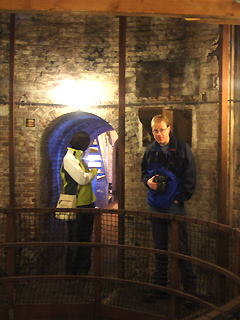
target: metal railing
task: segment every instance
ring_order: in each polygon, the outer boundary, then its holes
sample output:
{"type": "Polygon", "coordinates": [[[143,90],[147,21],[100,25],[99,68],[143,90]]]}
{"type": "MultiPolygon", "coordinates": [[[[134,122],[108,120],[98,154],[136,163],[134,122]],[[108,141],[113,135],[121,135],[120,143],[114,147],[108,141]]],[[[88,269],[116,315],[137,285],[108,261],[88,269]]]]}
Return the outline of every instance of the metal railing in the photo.
{"type": "Polygon", "coordinates": [[[240,283],[239,271],[240,265],[240,232],[227,226],[199,219],[146,212],[98,209],[69,209],[77,212],[94,213],[94,226],[92,242],[69,242],[66,222],[57,220],[54,214],[55,210],[64,211],[64,209],[46,208],[17,208],[15,209],[0,209],[0,309],[1,319],[23,320],[37,319],[41,317],[55,318],[64,317],[72,318],[88,316],[93,318],[126,319],[238,319],[240,307],[239,289],[240,283]],[[92,247],[91,269],[88,275],[66,275],[65,269],[66,251],[68,246],[92,247]],[[169,222],[169,240],[167,250],[154,249],[151,228],[152,216],[169,222]],[[183,261],[189,261],[196,275],[197,287],[195,292],[191,294],[184,291],[181,279],[188,276],[179,267],[183,261]],[[156,263],[156,257],[160,255],[165,257],[168,265],[167,284],[163,286],[156,285],[153,280],[156,263]],[[179,254],[179,231],[181,223],[186,223],[188,242],[192,255],[179,254]],[[150,301],[144,298],[156,290],[168,293],[168,297],[163,299],[157,298],[150,301]]]}

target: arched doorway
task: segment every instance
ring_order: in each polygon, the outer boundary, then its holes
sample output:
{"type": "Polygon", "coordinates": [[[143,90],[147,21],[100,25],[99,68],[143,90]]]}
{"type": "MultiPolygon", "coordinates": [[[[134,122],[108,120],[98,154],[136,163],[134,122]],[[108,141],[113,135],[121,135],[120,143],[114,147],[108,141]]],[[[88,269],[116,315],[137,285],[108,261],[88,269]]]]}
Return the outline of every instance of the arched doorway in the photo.
{"type": "Polygon", "coordinates": [[[59,173],[63,158],[69,146],[69,142],[74,133],[81,131],[87,132],[91,138],[91,147],[86,154],[86,159],[89,163],[90,167],[95,165],[99,165],[99,158],[102,163],[102,170],[99,169],[99,183],[94,182],[94,186],[97,198],[97,206],[104,207],[108,200],[108,196],[106,199],[106,188],[108,192],[112,185],[110,172],[114,172],[115,165],[111,158],[111,154],[106,154],[106,148],[113,148],[112,152],[115,153],[114,146],[118,136],[111,125],[103,119],[93,114],[81,111],[77,111],[62,116],[54,120],[46,129],[41,142],[41,159],[42,157],[40,172],[40,201],[42,206],[56,206],[60,191],[61,185],[61,181],[59,173]],[[92,157],[96,150],[97,147],[99,153],[98,156],[97,164],[92,163],[94,157],[92,157]],[[105,183],[102,178],[105,173],[105,183]]]}

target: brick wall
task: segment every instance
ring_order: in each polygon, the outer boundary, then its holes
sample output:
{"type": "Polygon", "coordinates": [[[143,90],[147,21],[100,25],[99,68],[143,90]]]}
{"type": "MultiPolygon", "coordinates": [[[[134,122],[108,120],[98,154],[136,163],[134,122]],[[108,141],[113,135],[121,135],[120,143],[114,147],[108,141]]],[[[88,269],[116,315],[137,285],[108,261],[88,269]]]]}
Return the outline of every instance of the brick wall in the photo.
{"type": "MultiPolygon", "coordinates": [[[[15,94],[16,106],[15,158],[16,178],[16,205],[22,207],[47,205],[51,200],[53,188],[46,183],[51,161],[48,154],[47,142],[60,120],[74,119],[75,106],[62,106],[59,97],[53,97],[52,92],[64,80],[97,81],[103,85],[105,91],[95,100],[96,105],[83,110],[108,122],[118,132],[118,18],[102,16],[82,16],[67,14],[54,14],[36,15],[16,14],[15,94]],[[26,119],[34,119],[36,125],[32,128],[26,127],[26,119]],[[19,105],[22,98],[25,103],[19,105]]],[[[218,89],[216,84],[218,75],[217,44],[219,33],[218,26],[185,21],[181,19],[138,17],[127,18],[126,83],[126,170],[125,181],[126,209],[146,210],[146,188],[142,185],[140,165],[144,149],[142,142],[142,127],[138,115],[139,108],[189,109],[192,111],[192,148],[196,161],[198,179],[196,193],[186,207],[190,216],[213,220],[216,219],[218,118],[218,89]]],[[[1,77],[0,110],[1,135],[0,140],[2,170],[0,174],[2,191],[0,195],[0,206],[8,206],[8,104],[8,70],[9,48],[8,15],[2,13],[0,17],[2,37],[0,63],[1,77]]],[[[72,133],[69,124],[56,139],[56,144],[61,144],[65,135],[72,133]]],[[[83,101],[80,93],[77,100],[83,101]]]]}
{"type": "Polygon", "coordinates": [[[216,216],[217,158],[218,128],[218,89],[215,84],[214,80],[218,75],[217,45],[218,37],[218,26],[207,25],[187,22],[179,19],[131,18],[128,24],[128,31],[133,37],[128,37],[127,58],[127,67],[128,90],[127,94],[128,102],[136,103],[136,107],[126,108],[127,118],[126,169],[126,188],[130,186],[132,192],[126,194],[126,206],[132,209],[147,210],[145,201],[147,188],[141,187],[140,170],[141,157],[144,150],[142,146],[141,126],[138,120],[137,112],[139,107],[137,103],[152,108],[157,106],[167,109],[178,109],[183,110],[187,108],[192,110],[192,150],[195,157],[197,169],[197,188],[194,196],[187,204],[188,214],[199,218],[215,220],[216,216]],[[141,63],[141,71],[145,78],[137,77],[136,67],[141,63]],[[149,82],[156,90],[154,91],[144,89],[149,82]],[[131,147],[137,151],[132,154],[131,147]],[[135,193],[135,197],[131,196],[135,193]]]}

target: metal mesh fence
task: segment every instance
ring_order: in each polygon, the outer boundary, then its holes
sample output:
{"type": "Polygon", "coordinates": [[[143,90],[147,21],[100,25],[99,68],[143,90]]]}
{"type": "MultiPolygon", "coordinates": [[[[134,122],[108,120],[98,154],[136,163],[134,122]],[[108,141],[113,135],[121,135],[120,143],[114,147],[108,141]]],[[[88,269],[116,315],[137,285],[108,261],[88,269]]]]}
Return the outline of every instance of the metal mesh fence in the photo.
{"type": "MultiPolygon", "coordinates": [[[[1,244],[6,242],[6,223],[7,221],[6,216],[5,214],[0,212],[0,244],[1,244]]],[[[7,272],[6,267],[6,251],[4,247],[0,246],[0,277],[5,277],[7,272]]],[[[1,287],[0,289],[1,291],[1,287]]]]}
{"type": "Polygon", "coordinates": [[[6,209],[2,211],[0,223],[1,233],[0,253],[1,257],[0,298],[0,306],[8,303],[9,295],[8,279],[14,284],[14,301],[15,305],[72,304],[95,304],[97,296],[101,305],[128,309],[134,311],[170,317],[174,305],[179,319],[194,319],[201,315],[227,303],[238,295],[240,281],[238,277],[239,267],[239,232],[228,227],[200,220],[187,219],[159,214],[157,218],[167,221],[168,242],[164,243],[166,250],[154,249],[150,213],[139,212],[124,212],[101,210],[85,210],[86,216],[90,212],[95,215],[91,241],[77,241],[69,242],[69,222],[57,220],[54,215],[54,209],[18,209],[10,211],[6,209]],[[78,258],[74,260],[78,262],[85,257],[90,257],[90,265],[87,273],[83,274],[77,265],[75,274],[68,274],[66,268],[69,250],[73,250],[78,258]],[[174,248],[178,236],[176,230],[182,222],[186,223],[188,244],[191,254],[177,253],[174,248]],[[170,294],[150,301],[145,297],[153,292],[164,292],[170,294]],[[166,274],[156,277],[156,267],[159,260],[166,268],[166,274]],[[196,278],[196,291],[189,271],[189,267],[193,269],[193,274],[196,278]],[[163,282],[163,277],[166,282],[164,286],[156,285],[156,278],[159,283],[163,282]],[[171,296],[177,297],[174,304],[171,296]],[[10,274],[7,269],[10,263],[10,274]]]}
{"type": "Polygon", "coordinates": [[[92,281],[71,280],[73,281],[61,280],[56,281],[50,279],[48,280],[21,281],[17,283],[16,288],[16,304],[61,304],[59,305],[65,304],[88,303],[94,303],[94,290],[92,281]]]}

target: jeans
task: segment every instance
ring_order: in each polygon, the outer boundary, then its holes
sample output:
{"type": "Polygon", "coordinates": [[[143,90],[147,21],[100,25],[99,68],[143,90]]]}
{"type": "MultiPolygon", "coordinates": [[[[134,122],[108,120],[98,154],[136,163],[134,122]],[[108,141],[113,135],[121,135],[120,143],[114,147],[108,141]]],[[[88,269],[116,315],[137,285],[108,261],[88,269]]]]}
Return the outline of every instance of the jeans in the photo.
{"type": "MultiPolygon", "coordinates": [[[[92,249],[91,247],[73,246],[67,246],[66,267],[66,274],[73,275],[80,274],[87,275],[90,269],[91,265],[91,255],[92,249]]],[[[71,221],[67,221],[68,230],[69,242],[91,242],[91,238],[93,229],[94,217],[94,213],[87,213],[81,212],[76,214],[76,220],[71,221]]],[[[94,208],[96,203],[92,203],[92,204],[79,207],[77,208],[94,208]]]]}
{"type": "MultiPolygon", "coordinates": [[[[171,226],[171,221],[169,220],[157,218],[152,218],[151,221],[152,227],[152,231],[154,242],[155,248],[158,249],[168,251],[168,227],[171,226]]],[[[196,290],[196,277],[193,271],[192,264],[190,261],[180,259],[179,264],[184,291],[191,294],[195,294],[196,290]]],[[[168,257],[160,254],[156,254],[156,264],[154,276],[154,284],[163,286],[167,286],[168,278],[168,257]]],[[[180,232],[179,253],[190,256],[191,254],[188,244],[186,222],[179,222],[180,228],[180,232]]],[[[166,209],[159,209],[155,207],[150,207],[150,212],[159,212],[176,215],[186,216],[185,208],[183,203],[175,204],[175,203],[166,209]]]]}

